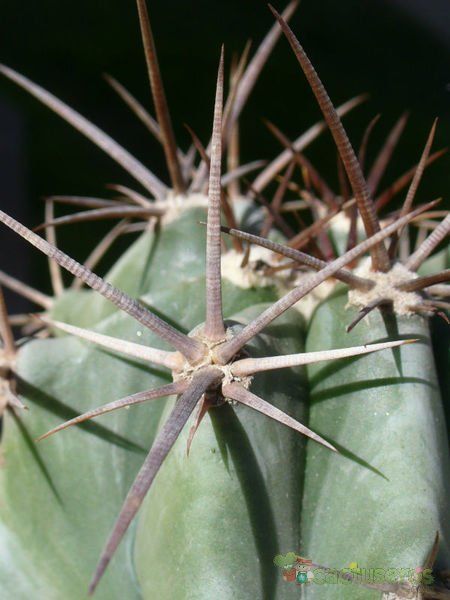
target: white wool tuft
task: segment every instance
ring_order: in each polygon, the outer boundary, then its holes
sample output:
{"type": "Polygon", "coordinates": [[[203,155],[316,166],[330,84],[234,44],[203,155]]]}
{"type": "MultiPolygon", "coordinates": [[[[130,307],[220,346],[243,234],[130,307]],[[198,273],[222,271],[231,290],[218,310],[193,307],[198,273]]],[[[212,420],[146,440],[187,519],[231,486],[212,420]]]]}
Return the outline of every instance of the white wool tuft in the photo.
{"type": "MultiPolygon", "coordinates": [[[[198,193],[186,195],[174,194],[172,191],[162,203],[161,201],[161,205],[166,211],[160,221],[164,224],[168,224],[179,218],[182,213],[191,208],[201,207],[206,209],[208,206],[208,196],[198,193]]],[[[157,202],[154,206],[158,206],[157,202]]]]}
{"type": "Polygon", "coordinates": [[[355,306],[362,309],[372,302],[382,298],[386,298],[392,301],[395,313],[399,315],[410,315],[415,314],[410,308],[419,305],[422,301],[421,296],[414,292],[406,292],[398,289],[398,284],[406,282],[418,277],[416,273],[409,271],[405,266],[400,263],[396,263],[389,272],[385,273],[372,271],[370,258],[366,258],[355,271],[357,275],[369,279],[375,283],[374,287],[368,291],[354,290],[349,290],[349,299],[348,306],[355,306]]]}
{"type": "MultiPolygon", "coordinates": [[[[246,266],[242,267],[243,255],[234,250],[230,250],[222,256],[222,276],[237,286],[246,289],[257,287],[264,287],[275,286],[280,295],[284,295],[302,283],[310,277],[311,273],[296,272],[289,269],[278,271],[268,276],[262,271],[258,269],[258,263],[262,262],[269,267],[275,267],[284,264],[277,261],[276,256],[271,250],[254,245],[250,246],[250,255],[246,266]]],[[[322,283],[293,306],[306,318],[309,318],[318,304],[330,294],[336,283],[331,280],[322,283]]]]}

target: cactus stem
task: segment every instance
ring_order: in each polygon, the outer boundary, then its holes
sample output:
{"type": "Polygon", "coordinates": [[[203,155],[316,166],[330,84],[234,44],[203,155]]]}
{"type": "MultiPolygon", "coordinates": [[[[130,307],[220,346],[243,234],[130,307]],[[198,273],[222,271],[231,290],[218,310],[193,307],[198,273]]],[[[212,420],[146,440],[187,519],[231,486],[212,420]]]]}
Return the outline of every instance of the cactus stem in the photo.
{"type": "Polygon", "coordinates": [[[185,183],[182,176],[181,169],[177,154],[177,148],[174,135],[168,106],[158,61],[154,39],[149,16],[145,0],[137,0],[137,5],[142,38],[152,94],[154,104],[158,122],[161,133],[161,139],[172,184],[174,191],[178,194],[184,193],[185,189],[185,183]]]}
{"type": "Polygon", "coordinates": [[[358,154],[358,160],[361,166],[361,169],[364,171],[368,145],[371,135],[375,126],[378,122],[381,116],[380,112],[379,114],[375,115],[369,123],[363,135],[358,154]]]}
{"type": "Polygon", "coordinates": [[[450,215],[447,215],[445,219],[441,222],[414,253],[410,256],[405,265],[409,270],[416,271],[424,261],[438,245],[450,232],[450,215]]]}
{"type": "Polygon", "coordinates": [[[221,235],[220,231],[221,199],[221,185],[222,127],[224,69],[224,50],[222,45],[217,81],[212,139],[211,144],[211,160],[209,184],[209,194],[207,228],[206,273],[206,316],[204,332],[205,337],[212,341],[218,341],[225,338],[225,331],[222,312],[221,281],[221,235]]]}
{"type": "Polygon", "coordinates": [[[223,386],[222,391],[225,397],[245,405],[267,416],[272,419],[281,423],[323,445],[332,451],[337,452],[336,448],[328,442],[308,428],[303,425],[285,413],[235,382],[223,386]]]}
{"type": "Polygon", "coordinates": [[[99,147],[127,171],[149,191],[161,200],[167,195],[168,189],[154,174],[109,136],[88,120],[44,89],[5,65],[0,65],[0,73],[1,73],[34,96],[54,112],[69,123],[99,147]]]}
{"type": "Polygon", "coordinates": [[[33,288],[11,276],[8,275],[2,271],[0,271],[0,284],[21,296],[25,298],[47,310],[51,308],[54,300],[49,296],[33,288]]]}
{"type": "Polygon", "coordinates": [[[376,193],[380,182],[390,161],[394,151],[403,132],[410,114],[405,112],[398,120],[387,137],[383,146],[377,156],[367,177],[367,185],[369,190],[372,195],[376,193]]]}
{"type": "Polygon", "coordinates": [[[164,209],[156,206],[149,208],[130,206],[122,206],[117,207],[93,209],[88,211],[85,211],[59,217],[41,224],[32,230],[36,232],[49,227],[58,227],[64,225],[108,219],[144,218],[149,217],[159,217],[166,213],[164,209]]]}
{"type": "Polygon", "coordinates": [[[157,399],[167,396],[182,394],[187,388],[189,383],[185,380],[181,380],[152,390],[143,391],[109,403],[87,412],[61,424],[37,438],[36,441],[39,442],[58,432],[96,417],[101,416],[116,410],[127,407],[132,406],[146,402],[150,400],[157,399]]]}
{"type": "Polygon", "coordinates": [[[248,358],[239,360],[233,363],[231,367],[232,374],[238,377],[247,376],[258,372],[298,366],[320,362],[324,361],[356,356],[366,354],[400,346],[418,340],[400,340],[398,341],[388,342],[330,350],[279,356],[259,358],[248,358]]]}
{"type": "Polygon", "coordinates": [[[38,316],[39,320],[62,331],[93,343],[104,348],[124,354],[128,356],[156,364],[175,371],[179,371],[183,368],[184,361],[181,355],[177,352],[169,352],[157,349],[105,335],[93,331],[50,319],[44,316],[38,316]]]}
{"type": "MultiPolygon", "coordinates": [[[[292,154],[290,150],[286,149],[265,168],[258,176],[253,183],[254,193],[260,192],[265,189],[280,172],[292,160],[292,154]]],[[[302,151],[318,137],[322,133],[326,130],[327,124],[323,121],[319,121],[304,132],[293,142],[292,146],[297,151],[302,151]]],[[[342,117],[366,100],[367,96],[361,95],[349,100],[337,108],[337,114],[342,117]]]]}
{"type": "Polygon", "coordinates": [[[296,288],[289,292],[250,323],[238,334],[232,339],[226,342],[216,350],[217,361],[224,364],[233,356],[250,340],[274,320],[297,302],[304,296],[328,278],[334,276],[343,267],[363,254],[374,245],[379,243],[389,236],[400,227],[407,223],[426,209],[422,207],[389,225],[371,237],[365,240],[328,265],[323,269],[307,278],[296,288]]]}
{"type": "MultiPolygon", "coordinates": [[[[415,165],[404,173],[385,190],[376,197],[375,202],[375,207],[377,211],[380,211],[383,207],[389,203],[392,198],[406,187],[414,177],[418,165],[415,165]]],[[[426,162],[426,167],[428,167],[441,157],[447,152],[447,147],[431,154],[426,162]]]]}
{"type": "MultiPolygon", "coordinates": [[[[371,236],[380,230],[380,226],[372,199],[356,156],[338,115],[321,81],[298,40],[288,25],[274,8],[269,4],[270,9],[277,20],[291,46],[317,100],[326,121],[334,138],[353,190],[367,235],[371,236]]],[[[388,271],[391,264],[384,244],[377,244],[371,250],[372,261],[374,270],[388,271]]]]}
{"type": "MultiPolygon", "coordinates": [[[[52,200],[46,198],[45,205],[45,221],[49,223],[45,227],[45,233],[47,241],[51,244],[57,247],[56,233],[54,228],[51,223],[54,219],[54,204],[52,200]]],[[[50,259],[48,259],[50,276],[52,288],[55,296],[58,297],[64,292],[64,287],[62,275],[59,265],[50,259]]]]}
{"type": "Polygon", "coordinates": [[[193,378],[187,389],[178,400],[167,420],[158,434],[128,494],[112,532],[103,551],[95,573],[89,588],[89,595],[93,594],[114,553],[138,510],[156,475],[195,407],[207,389],[216,386],[223,377],[223,372],[213,367],[209,367],[198,372],[193,378]]]}
{"type": "Polygon", "coordinates": [[[88,269],[56,248],[8,215],[0,210],[0,221],[37,248],[46,255],[52,258],[65,269],[88,285],[114,304],[182,353],[191,363],[201,360],[204,355],[204,346],[201,342],[192,339],[178,331],[149,311],[137,301],[105,281],[88,269]]]}

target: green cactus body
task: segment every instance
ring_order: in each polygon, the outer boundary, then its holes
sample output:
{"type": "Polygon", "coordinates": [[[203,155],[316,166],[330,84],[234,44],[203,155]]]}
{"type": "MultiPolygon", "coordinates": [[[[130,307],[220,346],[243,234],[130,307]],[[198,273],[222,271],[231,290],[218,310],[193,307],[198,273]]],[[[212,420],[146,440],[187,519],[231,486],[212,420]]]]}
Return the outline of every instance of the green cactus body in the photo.
{"type": "MultiPolygon", "coordinates": [[[[78,600],[86,596],[86,584],[100,547],[126,490],[136,473],[155,432],[157,420],[162,408],[161,400],[129,411],[122,417],[113,413],[102,422],[92,423],[86,428],[78,428],[54,444],[36,444],[35,440],[44,430],[97,404],[110,400],[111,394],[124,395],[167,382],[142,366],[120,359],[77,340],[66,337],[54,340],[39,340],[26,345],[19,353],[17,368],[20,379],[21,396],[30,409],[29,418],[4,413],[2,451],[4,463],[0,473],[1,530],[0,577],[4,598],[38,598],[78,600]],[[69,375],[61,378],[62,371],[69,375]]],[[[133,579],[126,555],[127,542],[122,550],[117,569],[112,571],[98,597],[106,599],[114,597],[139,598],[138,588],[133,579]]],[[[105,324],[109,334],[127,329],[113,315],[105,324]]]]}
{"type": "MultiPolygon", "coordinates": [[[[62,597],[75,600],[84,596],[93,565],[120,504],[154,438],[165,401],[159,400],[125,411],[121,411],[62,434],[57,444],[47,440],[35,447],[35,438],[60,422],[110,400],[169,383],[170,379],[164,370],[98,348],[94,345],[65,336],[57,339],[33,341],[20,350],[16,369],[21,396],[30,409],[30,418],[5,414],[2,443],[4,465],[0,473],[1,530],[0,577],[6,597],[30,597],[33,593],[57,600],[62,597]]],[[[205,240],[198,223],[206,214],[198,209],[182,216],[158,233],[157,251],[152,254],[151,249],[156,233],[145,233],[127,252],[112,271],[110,281],[125,288],[132,284],[132,276],[141,279],[143,272],[172,274],[172,285],[157,286],[151,278],[139,289],[146,292],[142,299],[183,330],[189,331],[204,319],[204,264],[205,240]]],[[[93,322],[110,312],[94,329],[100,333],[149,346],[162,346],[153,334],[119,311],[95,303],[96,295],[88,291],[81,293],[90,299],[83,307],[88,311],[93,305],[93,315],[79,312],[75,319],[63,295],[61,302],[62,309],[55,303],[54,314],[68,322],[93,322]]],[[[113,569],[98,594],[98,598],[139,597],[138,586],[134,579],[131,555],[132,535],[128,535],[117,564],[121,567],[113,569]]],[[[224,314],[276,298],[275,290],[267,288],[245,290],[226,283],[224,287],[224,314]]],[[[281,323],[281,345],[293,350],[301,345],[302,331],[296,316],[287,335],[281,323]],[[290,341],[294,330],[295,341],[290,341]]],[[[263,418],[255,413],[247,418],[258,427],[263,418]]],[[[288,377],[286,394],[293,391],[293,379],[288,377]]]]}
{"type": "Polygon", "coordinates": [[[430,257],[423,263],[418,271],[419,275],[426,275],[441,271],[447,268],[450,268],[450,250],[444,249],[430,257]]]}
{"type": "MultiPolygon", "coordinates": [[[[204,256],[205,248],[205,237],[200,235],[198,222],[206,219],[206,210],[199,208],[180,211],[180,217],[162,228],[145,232],[138,238],[118,260],[106,277],[108,281],[134,297],[141,297],[155,290],[167,289],[172,281],[177,286],[183,281],[189,281],[204,273],[204,261],[198,258],[204,256]],[[164,286],[161,286],[160,280],[164,280],[164,286]]],[[[118,310],[111,303],[90,290],[86,290],[84,303],[87,308],[83,323],[74,322],[73,294],[78,292],[69,291],[56,301],[51,314],[54,319],[86,327],[91,326],[118,310]]]]}
{"type": "MultiPolygon", "coordinates": [[[[160,227],[152,227],[138,238],[119,259],[105,277],[112,284],[134,297],[140,297],[158,310],[158,298],[173,295],[173,299],[185,308],[193,297],[184,286],[190,286],[194,293],[196,288],[201,289],[204,282],[206,239],[198,223],[206,220],[207,197],[203,197],[204,207],[198,206],[191,209],[186,199],[187,207],[180,207],[172,219],[160,227]]],[[[99,295],[89,290],[78,291],[68,290],[54,301],[50,314],[53,319],[83,327],[91,327],[117,311],[116,307],[99,295]]],[[[248,288],[244,291],[225,279],[226,292],[225,297],[230,300],[230,311],[238,311],[247,306],[276,299],[274,286],[267,284],[248,288]],[[247,299],[240,302],[239,296],[247,299]]],[[[245,212],[248,202],[241,201],[238,205],[238,213],[242,214],[244,228],[250,211],[245,212]]],[[[159,307],[164,314],[165,300],[159,307]]],[[[189,323],[191,328],[199,322],[195,320],[189,323]]],[[[198,307],[198,300],[191,302],[198,307]]]]}
{"type": "MultiPolygon", "coordinates": [[[[442,560],[449,559],[448,504],[448,441],[428,328],[428,315],[445,311],[446,304],[425,290],[449,277],[434,270],[448,268],[448,253],[428,258],[450,232],[450,216],[445,217],[402,264],[396,259],[399,243],[410,222],[436,203],[412,210],[413,198],[430,155],[436,123],[432,128],[397,220],[381,229],[377,210],[389,200],[373,202],[374,178],[367,182],[339,117],[361,101],[353,100],[336,111],[311,63],[287,23],[299,2],[292,0],[276,22],[246,68],[246,51],[236,67],[224,107],[224,52],[219,61],[211,142],[205,150],[193,134],[200,160],[176,147],[145,0],[136,0],[157,119],[157,123],[117,81],[108,78],[113,87],[162,143],[170,176],[170,187],[106,134],[42,88],[1,64],[0,72],[34,95],[107,153],[144,187],[146,195],[117,184],[121,202],[85,197],[48,198],[45,224],[48,242],[0,209],[0,221],[78,279],[77,285],[65,292],[58,272],[51,270],[54,299],[34,291],[31,295],[44,310],[44,326],[58,337],[16,343],[0,288],[0,406],[4,411],[0,484],[0,587],[6,600],[36,598],[78,600],[90,592],[105,600],[299,598],[303,582],[307,598],[368,600],[390,590],[341,583],[325,586],[314,574],[313,584],[298,552],[329,568],[415,569],[424,565],[436,531],[440,531],[442,560]],[[237,192],[226,197],[221,158],[227,144],[235,178],[256,168],[251,164],[238,166],[238,117],[281,31],[287,38],[309,82],[335,140],[352,190],[338,197],[300,153],[325,128],[322,122],[309,129],[262,171],[252,184],[251,198],[259,197],[267,212],[237,192]],[[91,270],[109,246],[100,243],[83,266],[54,245],[54,226],[113,217],[122,219],[110,241],[125,223],[128,231],[144,231],[102,280],[91,270]],[[321,198],[313,199],[315,224],[296,233],[280,207],[294,172],[294,158],[303,169],[321,198]],[[325,281],[332,276],[346,284],[354,307],[346,312],[347,295],[338,290],[314,311],[304,355],[305,319],[335,284],[325,281]],[[53,219],[54,202],[84,207],[82,212],[53,219]],[[271,204],[259,193],[287,167],[271,204]],[[16,389],[30,409],[30,416],[17,415],[16,389]],[[348,335],[343,327],[355,316],[368,318],[348,335]],[[387,303],[403,316],[392,316],[377,309],[387,303]],[[263,235],[257,242],[236,228],[263,235]],[[241,243],[262,246],[246,253],[241,243]],[[310,416],[304,401],[311,390],[310,416]],[[282,265],[272,251],[290,260],[282,265]],[[315,271],[304,276],[299,264],[315,271]],[[419,266],[432,277],[418,277],[419,266]],[[289,249],[274,242],[289,239],[289,249]],[[371,260],[358,261],[369,250],[371,260]],[[84,283],[95,291],[76,289],[84,283]],[[313,440],[305,449],[303,435],[313,440]],[[360,356],[384,350],[382,355],[360,356]]],[[[438,350],[442,389],[448,389],[448,347],[438,350]]],[[[385,145],[376,172],[378,184],[391,150],[385,145]]],[[[417,590],[407,585],[394,598],[409,598],[417,590]]],[[[396,126],[397,136],[404,126],[404,116],[396,126]]]]}
{"type": "MultiPolygon", "coordinates": [[[[341,451],[339,455],[327,454],[312,445],[308,446],[302,521],[302,548],[315,563],[338,569],[357,563],[359,568],[414,569],[423,565],[432,545],[436,531],[440,531],[442,557],[449,558],[448,505],[448,443],[440,395],[430,343],[428,320],[418,316],[402,317],[372,313],[367,321],[346,335],[341,324],[350,321],[355,310],[346,310],[347,294],[338,293],[318,307],[309,327],[307,350],[384,339],[389,336],[418,338],[418,342],[386,353],[375,361],[361,357],[337,364],[333,363],[309,367],[311,394],[310,425],[337,446],[341,451]]],[[[309,586],[307,597],[325,599],[350,599],[377,598],[381,592],[343,583],[309,586]]],[[[323,572],[317,579],[321,584],[325,578],[323,572]]]]}
{"type": "MultiPolygon", "coordinates": [[[[248,407],[225,405],[209,411],[196,434],[188,458],[185,453],[189,426],[179,438],[146,499],[138,524],[134,553],[137,575],[144,598],[242,598],[294,598],[298,596],[298,588],[291,589],[281,578],[281,571],[272,563],[275,555],[298,547],[302,482],[304,465],[304,440],[294,432],[257,414],[248,407]]],[[[254,377],[250,390],[261,396],[270,390],[271,403],[301,421],[306,419],[305,384],[302,368],[285,371],[282,378],[261,374],[254,377]]],[[[251,343],[246,350],[253,356],[302,351],[302,319],[295,311],[291,311],[251,343]]],[[[230,319],[244,323],[261,312],[262,306],[257,306],[230,319]]]]}

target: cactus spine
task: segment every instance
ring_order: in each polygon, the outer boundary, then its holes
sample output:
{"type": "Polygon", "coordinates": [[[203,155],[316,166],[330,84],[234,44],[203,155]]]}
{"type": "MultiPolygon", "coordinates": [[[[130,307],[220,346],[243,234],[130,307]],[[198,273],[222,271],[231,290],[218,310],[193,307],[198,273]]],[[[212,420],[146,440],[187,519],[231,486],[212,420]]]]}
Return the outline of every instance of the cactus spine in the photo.
{"type": "MultiPolygon", "coordinates": [[[[49,106],[121,164],[146,191],[114,186],[122,200],[64,196],[48,198],[45,218],[46,240],[0,210],[0,221],[51,259],[55,298],[27,291],[44,309],[37,326],[45,336],[16,346],[0,290],[1,377],[4,469],[0,472],[0,580],[7,597],[82,598],[88,590],[100,598],[211,598],[298,597],[298,587],[288,585],[272,562],[277,554],[303,551],[327,576],[350,561],[380,567],[434,567],[438,543],[443,560],[448,556],[448,441],[428,328],[429,317],[443,312],[448,268],[431,275],[416,272],[450,232],[448,215],[415,250],[398,260],[397,251],[411,224],[435,207],[434,202],[412,210],[414,195],[431,154],[434,125],[399,214],[382,228],[372,191],[387,156],[385,152],[367,183],[340,119],[358,100],[335,110],[315,70],[287,23],[298,2],[290,2],[282,16],[270,7],[277,21],[246,68],[246,55],[235,68],[228,96],[224,102],[224,52],[219,62],[211,141],[206,147],[192,134],[201,161],[195,166],[195,152],[181,152],[174,137],[146,4],[136,2],[157,118],[156,122],[116,79],[109,82],[162,143],[171,180],[169,187],[101,130],[46,91],[5,66],[0,71],[49,106]],[[286,150],[257,176],[244,199],[226,195],[225,185],[256,166],[237,166],[235,137],[238,118],[258,74],[282,31],[287,38],[309,82],[335,140],[352,194],[339,202],[301,151],[325,126],[318,124],[292,143],[271,125],[286,150]],[[327,208],[307,230],[295,232],[280,210],[296,164],[308,170],[327,208]],[[82,265],[57,248],[54,227],[104,218],[123,219],[82,265]],[[121,233],[138,230],[144,230],[103,280],[91,270],[121,233]],[[346,218],[351,228],[344,252],[332,259],[335,216],[346,218]],[[342,282],[316,309],[301,303],[329,278],[342,282]],[[285,168],[272,205],[260,195],[268,182],[285,168]],[[61,201],[84,209],[70,216],[54,218],[53,204],[61,201]],[[59,269],[65,269],[79,282],[64,291],[59,269]],[[222,177],[222,155],[228,146],[233,171],[222,177]],[[243,243],[263,248],[257,260],[244,253],[243,243]],[[17,412],[23,400],[31,409],[26,417],[17,412]],[[358,221],[364,226],[365,239],[358,239],[358,221]],[[299,275],[299,263],[313,272],[299,275]],[[258,261],[266,264],[264,277],[258,270],[258,261]],[[438,530],[433,552],[428,551],[438,530]]],[[[346,586],[306,585],[306,597],[359,598],[447,592],[439,583],[427,587],[423,581],[360,581],[350,572],[346,586]]],[[[24,286],[5,277],[0,282],[24,292],[24,286]]],[[[401,120],[391,135],[397,137],[405,122],[401,120]]]]}

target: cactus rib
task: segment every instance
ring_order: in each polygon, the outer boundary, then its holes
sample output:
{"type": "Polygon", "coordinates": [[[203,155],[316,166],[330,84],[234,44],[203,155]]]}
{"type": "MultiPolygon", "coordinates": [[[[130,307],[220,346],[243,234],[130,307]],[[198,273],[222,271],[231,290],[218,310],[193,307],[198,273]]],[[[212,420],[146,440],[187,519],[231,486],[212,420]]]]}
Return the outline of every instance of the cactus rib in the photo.
{"type": "Polygon", "coordinates": [[[130,523],[140,506],[152,482],[163,462],[198,402],[207,389],[218,384],[223,376],[221,371],[212,367],[204,370],[195,375],[184,393],[180,397],[168,419],[160,431],[128,494],[109,539],[103,551],[98,565],[89,587],[89,594],[93,594],[98,583],[130,523]]]}

